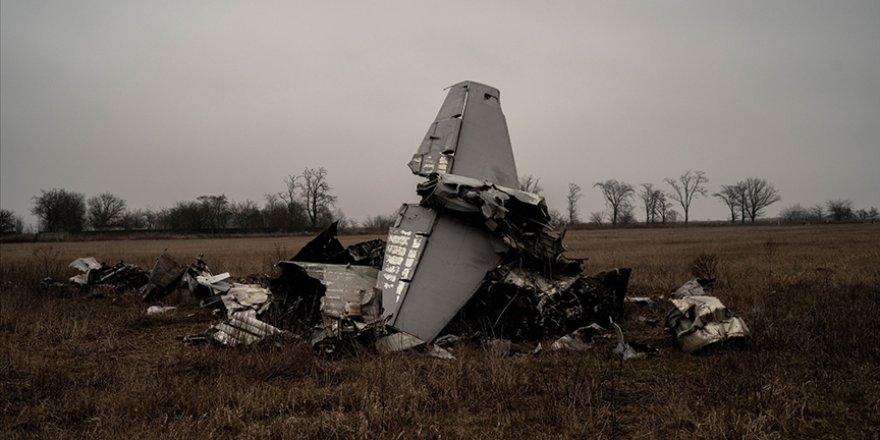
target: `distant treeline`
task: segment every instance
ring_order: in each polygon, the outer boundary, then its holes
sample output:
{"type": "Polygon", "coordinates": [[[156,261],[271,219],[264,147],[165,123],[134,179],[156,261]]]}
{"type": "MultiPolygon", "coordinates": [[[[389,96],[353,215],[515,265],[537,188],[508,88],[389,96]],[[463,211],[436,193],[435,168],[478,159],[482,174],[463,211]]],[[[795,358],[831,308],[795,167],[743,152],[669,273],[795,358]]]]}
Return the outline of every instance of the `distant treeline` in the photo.
{"type": "MultiPolygon", "coordinates": [[[[319,230],[337,220],[341,230],[384,231],[395,221],[396,213],[374,215],[359,222],[348,218],[336,206],[337,199],[328,183],[327,169],[321,168],[304,168],[302,174],[286,176],[282,192],[264,194],[262,205],[252,200],[232,201],[225,194],[200,196],[193,200],[178,201],[171,207],[155,209],[130,209],[124,199],[110,192],[88,198],[83,194],[56,187],[33,197],[32,212],[39,220],[37,230],[25,227],[20,216],[9,210],[0,209],[0,232],[7,234],[63,233],[76,234],[100,231],[159,231],[165,233],[205,234],[268,233],[293,233],[319,230]]],[[[710,196],[706,186],[709,181],[704,172],[689,170],[679,177],[663,179],[670,189],[666,192],[650,183],[641,183],[638,189],[632,184],[614,179],[594,183],[605,199],[605,210],[591,212],[585,222],[580,218],[578,203],[582,195],[580,186],[574,182],[568,185],[566,214],[550,209],[550,218],[554,225],[576,229],[608,223],[614,227],[639,223],[636,212],[636,202],[641,202],[645,225],[660,225],[678,223],[690,224],[690,208],[697,198],[710,196]]],[[[729,211],[728,222],[757,223],[769,206],[781,200],[781,195],[773,184],[762,178],[749,177],[731,185],[722,185],[712,196],[722,202],[729,211]]],[[[873,222],[878,219],[878,208],[855,209],[850,200],[833,200],[807,208],[797,204],[782,209],[776,221],[790,223],[850,222],[854,221],[873,222]]],[[[521,177],[519,190],[541,195],[540,179],[532,175],[521,177]]]]}
{"type": "MultiPolygon", "coordinates": [[[[225,194],[200,196],[193,200],[178,201],[172,207],[153,209],[131,209],[123,198],[108,192],[88,198],[83,194],[60,188],[42,190],[40,195],[34,196],[32,212],[39,220],[38,230],[26,230],[20,217],[8,210],[0,212],[0,230],[9,233],[86,233],[96,231],[158,231],[184,233],[255,232],[261,233],[314,231],[321,229],[338,220],[342,229],[358,226],[334,206],[337,199],[327,181],[327,171],[323,168],[307,168],[299,175],[289,175],[284,180],[284,190],[276,193],[266,193],[262,205],[252,200],[232,201],[225,194]]],[[[393,214],[369,217],[360,226],[366,229],[384,229],[395,219],[393,214]]]]}

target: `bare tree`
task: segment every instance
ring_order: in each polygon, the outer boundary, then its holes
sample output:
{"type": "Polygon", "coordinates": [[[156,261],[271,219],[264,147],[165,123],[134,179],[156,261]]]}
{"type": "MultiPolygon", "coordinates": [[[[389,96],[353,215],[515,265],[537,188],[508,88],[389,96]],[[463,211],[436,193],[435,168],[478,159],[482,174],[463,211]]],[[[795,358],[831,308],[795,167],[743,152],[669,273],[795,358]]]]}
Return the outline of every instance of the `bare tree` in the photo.
{"type": "Polygon", "coordinates": [[[273,230],[283,230],[289,228],[288,210],[277,194],[270,193],[265,195],[265,203],[261,212],[265,226],[273,230]]]}
{"type": "Polygon", "coordinates": [[[0,209],[0,233],[4,233],[13,231],[14,226],[14,219],[15,217],[13,211],[4,209],[0,209]]]}
{"type": "Polygon", "coordinates": [[[825,216],[825,211],[823,205],[818,204],[809,209],[810,216],[813,220],[817,222],[822,222],[825,216]]]}
{"type": "Polygon", "coordinates": [[[580,186],[574,183],[569,183],[568,187],[567,202],[568,224],[575,224],[579,222],[577,202],[581,197],[581,190],[580,186]]]}
{"type": "Polygon", "coordinates": [[[153,212],[152,221],[153,219],[152,227],[148,226],[149,229],[165,230],[170,229],[170,223],[169,219],[170,213],[170,208],[162,207],[148,212],[153,212]]]}
{"type": "Polygon", "coordinates": [[[618,216],[619,217],[618,222],[620,224],[627,224],[636,223],[636,218],[634,212],[635,208],[629,201],[625,201],[621,204],[618,216]]]}
{"type": "Polygon", "coordinates": [[[660,209],[661,201],[665,201],[665,196],[661,190],[653,188],[653,184],[649,183],[641,183],[642,189],[638,194],[642,202],[645,209],[645,223],[654,223],[657,217],[661,216],[660,209]]]}
{"type": "Polygon", "coordinates": [[[536,177],[531,174],[524,176],[519,177],[519,190],[531,193],[539,194],[544,190],[539,184],[540,178],[536,177]]]}
{"type": "Polygon", "coordinates": [[[718,197],[729,209],[731,223],[735,223],[737,219],[737,212],[740,207],[740,194],[736,185],[722,185],[721,190],[718,192],[713,194],[714,197],[718,197]]]}
{"type": "Polygon", "coordinates": [[[226,228],[228,218],[230,213],[229,202],[225,194],[221,195],[204,195],[197,198],[201,208],[203,223],[214,233],[222,229],[226,228]]]}
{"type": "Polygon", "coordinates": [[[684,223],[687,224],[689,220],[689,209],[695,197],[698,195],[706,196],[707,192],[704,185],[709,182],[703,171],[696,171],[688,170],[686,173],[678,177],[678,179],[666,178],[665,182],[673,188],[673,191],[669,193],[670,198],[676,201],[681,205],[684,215],[684,223]]]}
{"type": "Polygon", "coordinates": [[[172,207],[162,212],[160,223],[166,229],[178,231],[198,231],[202,229],[204,218],[203,207],[200,203],[193,201],[179,201],[172,207]]]}
{"type": "Polygon", "coordinates": [[[121,226],[126,230],[147,229],[147,212],[136,208],[136,210],[128,210],[124,213],[120,222],[121,226]]]}
{"type": "Polygon", "coordinates": [[[796,223],[805,222],[809,219],[810,215],[810,211],[799,204],[794,204],[796,205],[786,207],[780,210],[779,216],[782,222],[789,223],[796,223]]]}
{"type": "Polygon", "coordinates": [[[740,213],[740,217],[741,223],[745,223],[747,217],[748,205],[748,195],[747,188],[745,182],[741,181],[736,183],[733,187],[732,191],[734,191],[736,195],[736,202],[739,207],[740,213]]]}
{"type": "Polygon", "coordinates": [[[149,207],[143,210],[144,227],[149,230],[158,229],[159,225],[159,219],[161,210],[156,210],[149,207]]]}
{"type": "Polygon", "coordinates": [[[590,213],[589,218],[590,223],[596,224],[597,225],[601,225],[603,221],[605,216],[605,212],[603,211],[596,211],[590,213]]]}
{"type": "Polygon", "coordinates": [[[565,219],[562,214],[562,213],[554,209],[549,210],[550,221],[550,225],[554,228],[559,228],[565,224],[565,219]]]}
{"type": "Polygon", "coordinates": [[[86,209],[85,196],[80,193],[71,192],[63,189],[55,188],[48,191],[41,190],[41,196],[33,196],[34,204],[31,213],[39,218],[42,231],[55,232],[63,231],[70,232],[78,232],[82,231],[85,223],[86,209]]]}
{"type": "Polygon", "coordinates": [[[13,211],[5,209],[0,209],[0,233],[21,233],[23,229],[23,223],[21,218],[15,215],[13,211]]]}
{"type": "Polygon", "coordinates": [[[655,204],[653,184],[647,183],[641,183],[642,189],[638,194],[643,204],[645,211],[645,223],[650,223],[653,215],[655,211],[655,204]]]}
{"type": "Polygon", "coordinates": [[[298,200],[297,191],[303,187],[299,182],[302,177],[291,174],[284,179],[285,186],[285,190],[277,194],[281,201],[283,201],[286,211],[286,229],[291,230],[301,230],[305,225],[305,218],[303,204],[298,200]]]}
{"type": "Polygon", "coordinates": [[[89,198],[87,202],[88,206],[88,221],[91,227],[96,230],[104,230],[108,228],[121,226],[123,218],[126,212],[126,202],[122,199],[108,192],[89,198]]]}
{"type": "MultiPolygon", "coordinates": [[[[660,216],[661,222],[665,224],[669,218],[669,213],[673,212],[673,204],[667,200],[667,194],[661,191],[658,195],[657,205],[656,206],[657,214],[660,216]]],[[[674,218],[672,221],[674,222],[674,218]]]]}
{"type": "Polygon", "coordinates": [[[304,203],[309,222],[311,228],[316,228],[325,222],[329,221],[332,214],[337,197],[332,195],[329,191],[332,189],[327,181],[327,171],[323,166],[317,169],[305,168],[301,177],[301,182],[296,184],[301,192],[301,197],[304,203]]]}
{"type": "Polygon", "coordinates": [[[257,203],[251,200],[244,200],[246,201],[232,203],[230,209],[232,219],[236,227],[241,229],[250,230],[258,229],[263,227],[263,218],[257,203]]]}
{"type": "Polygon", "coordinates": [[[296,202],[296,193],[298,185],[297,184],[299,178],[300,177],[292,174],[287,176],[284,180],[285,186],[285,190],[278,193],[279,198],[288,204],[292,204],[296,202]]]}
{"type": "Polygon", "coordinates": [[[628,203],[634,192],[634,189],[631,184],[624,182],[619,182],[615,179],[611,179],[604,182],[598,182],[593,186],[601,189],[607,205],[611,210],[610,216],[612,225],[616,226],[620,218],[621,207],[624,203],[628,203]]]}
{"type": "Polygon", "coordinates": [[[764,179],[751,177],[741,182],[745,189],[745,197],[746,213],[749,217],[751,223],[755,223],[756,219],[762,215],[764,210],[770,205],[781,200],[779,193],[775,186],[764,179]]]}
{"type": "Polygon", "coordinates": [[[831,200],[827,202],[827,208],[829,217],[834,221],[844,221],[852,219],[854,215],[852,204],[850,200],[837,199],[839,200],[831,200]]]}

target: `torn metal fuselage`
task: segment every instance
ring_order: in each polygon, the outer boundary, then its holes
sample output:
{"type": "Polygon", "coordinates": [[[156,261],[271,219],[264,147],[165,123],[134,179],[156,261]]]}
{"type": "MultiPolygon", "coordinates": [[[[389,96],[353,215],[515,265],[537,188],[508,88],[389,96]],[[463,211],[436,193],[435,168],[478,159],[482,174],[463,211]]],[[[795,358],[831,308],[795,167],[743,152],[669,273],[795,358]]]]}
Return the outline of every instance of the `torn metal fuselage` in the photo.
{"type": "MultiPolygon", "coordinates": [[[[466,316],[475,316],[484,321],[479,327],[495,330],[506,323],[514,337],[553,334],[590,323],[598,315],[617,317],[624,295],[595,288],[581,276],[582,262],[564,258],[563,230],[553,228],[544,197],[516,189],[519,184],[505,119],[500,106],[500,95],[497,89],[475,82],[463,82],[452,86],[435,120],[409,165],[413,173],[427,178],[416,187],[422,201],[417,205],[403,205],[390,232],[384,261],[377,285],[382,292],[384,313],[390,327],[409,336],[406,345],[412,345],[414,340],[427,342],[435,338],[457,316],[457,323],[469,327],[476,324],[466,316]],[[592,297],[617,298],[606,308],[588,299],[592,297]],[[519,277],[521,284],[517,285],[509,277],[519,277]]],[[[624,292],[630,270],[625,269],[621,278],[624,292]]]]}
{"type": "Polygon", "coordinates": [[[379,273],[379,265],[384,254],[385,242],[381,240],[372,240],[343,248],[337,237],[337,224],[334,223],[310,242],[290,260],[277,262],[276,266],[282,270],[281,276],[270,280],[270,288],[277,297],[280,310],[279,321],[288,322],[291,327],[298,327],[302,330],[313,330],[312,346],[324,354],[332,354],[349,347],[355,341],[370,345],[384,325],[381,315],[382,305],[380,293],[375,287],[379,273]]]}
{"type": "Polygon", "coordinates": [[[412,172],[427,179],[417,186],[420,203],[402,205],[384,243],[380,239],[343,248],[337,239],[335,223],[309,243],[290,261],[278,262],[283,274],[269,285],[286,312],[318,327],[313,341],[316,348],[326,344],[332,352],[341,340],[381,334],[374,345],[381,353],[416,347],[434,339],[445,329],[476,330],[518,339],[562,334],[595,322],[607,324],[618,317],[629,276],[629,268],[594,277],[582,277],[583,261],[565,259],[563,242],[564,230],[553,227],[543,196],[516,189],[519,183],[505,118],[501,110],[498,89],[468,81],[452,86],[438,114],[409,165],[412,172]]]}
{"type": "Polygon", "coordinates": [[[310,277],[319,281],[324,288],[323,294],[320,298],[321,323],[314,333],[311,342],[313,347],[325,354],[332,354],[356,341],[366,344],[371,344],[384,324],[381,318],[381,296],[374,287],[379,271],[376,267],[362,266],[291,262],[289,264],[297,265],[310,277]]]}

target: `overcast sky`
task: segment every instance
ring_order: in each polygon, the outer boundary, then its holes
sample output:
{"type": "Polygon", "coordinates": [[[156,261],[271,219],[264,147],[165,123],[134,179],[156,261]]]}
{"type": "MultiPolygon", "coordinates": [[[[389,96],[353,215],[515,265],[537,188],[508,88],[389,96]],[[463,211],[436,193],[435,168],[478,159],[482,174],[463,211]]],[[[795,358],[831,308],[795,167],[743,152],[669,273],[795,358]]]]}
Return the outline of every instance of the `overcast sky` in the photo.
{"type": "MultiPolygon", "coordinates": [[[[131,208],[164,207],[205,194],[225,194],[233,200],[253,199],[262,205],[264,193],[281,191],[285,175],[324,165],[340,208],[353,219],[395,211],[403,201],[416,201],[416,178],[406,167],[446,95],[442,88],[465,79],[499,88],[519,173],[539,175],[550,207],[562,211],[568,182],[582,185],[581,216],[604,208],[595,182],[611,179],[664,186],[662,180],[694,168],[707,172],[710,191],[749,176],[768,178],[784,197],[768,213],[796,203],[808,206],[836,198],[852,199],[856,207],[880,206],[880,1],[500,2],[435,2],[13,1],[1,0],[0,34],[0,205],[31,221],[32,196],[58,186],[91,196],[108,190],[127,200],[131,208]]],[[[691,219],[722,219],[727,210],[716,198],[696,199],[691,219]]]]}

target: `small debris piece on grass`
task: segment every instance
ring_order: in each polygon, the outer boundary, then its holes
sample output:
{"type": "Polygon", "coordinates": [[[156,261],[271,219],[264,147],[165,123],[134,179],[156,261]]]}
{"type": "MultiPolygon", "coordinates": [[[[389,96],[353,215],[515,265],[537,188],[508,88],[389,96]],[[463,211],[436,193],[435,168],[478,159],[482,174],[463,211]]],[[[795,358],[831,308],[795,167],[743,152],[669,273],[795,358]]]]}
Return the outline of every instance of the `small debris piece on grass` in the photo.
{"type": "Polygon", "coordinates": [[[172,311],[176,310],[178,308],[175,306],[159,306],[155,305],[147,308],[146,313],[148,315],[157,315],[166,313],[172,311]]]}
{"type": "Polygon", "coordinates": [[[271,325],[256,318],[256,313],[252,310],[246,310],[233,313],[227,320],[211,327],[206,335],[221,344],[230,346],[245,345],[249,345],[260,341],[269,336],[276,335],[282,333],[283,331],[271,325]]]}
{"type": "Polygon", "coordinates": [[[148,282],[148,275],[136,265],[126,263],[121,261],[113,266],[109,266],[103,263],[99,263],[94,257],[82,257],[72,261],[68,266],[83,272],[69,279],[72,283],[82,287],[87,287],[99,285],[108,285],[120,288],[139,288],[148,282]]]}
{"type": "Polygon", "coordinates": [[[733,339],[742,339],[748,337],[750,332],[744,321],[728,309],[724,305],[717,297],[710,295],[705,292],[707,284],[702,280],[691,279],[672,294],[671,301],[674,307],[666,316],[666,330],[674,335],[681,349],[688,353],[694,353],[710,345],[733,339]]]}
{"type": "Polygon", "coordinates": [[[430,356],[439,359],[454,360],[455,356],[448,350],[437,345],[438,344],[433,344],[430,352],[429,353],[430,356]]]}

